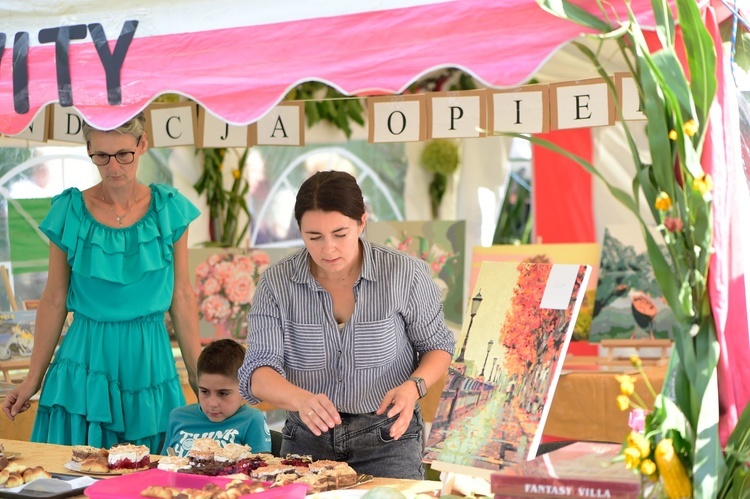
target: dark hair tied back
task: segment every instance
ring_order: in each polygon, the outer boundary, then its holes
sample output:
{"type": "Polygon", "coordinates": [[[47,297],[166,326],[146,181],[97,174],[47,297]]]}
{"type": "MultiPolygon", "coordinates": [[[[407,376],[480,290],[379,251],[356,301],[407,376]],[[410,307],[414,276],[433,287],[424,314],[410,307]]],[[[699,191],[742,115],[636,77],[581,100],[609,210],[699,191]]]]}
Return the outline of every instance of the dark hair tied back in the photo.
{"type": "Polygon", "coordinates": [[[362,192],[354,177],[348,173],[341,171],[316,172],[304,182],[298,192],[295,205],[295,218],[299,226],[302,217],[307,211],[318,210],[328,212],[338,212],[352,219],[360,221],[365,212],[365,207],[362,192]]]}

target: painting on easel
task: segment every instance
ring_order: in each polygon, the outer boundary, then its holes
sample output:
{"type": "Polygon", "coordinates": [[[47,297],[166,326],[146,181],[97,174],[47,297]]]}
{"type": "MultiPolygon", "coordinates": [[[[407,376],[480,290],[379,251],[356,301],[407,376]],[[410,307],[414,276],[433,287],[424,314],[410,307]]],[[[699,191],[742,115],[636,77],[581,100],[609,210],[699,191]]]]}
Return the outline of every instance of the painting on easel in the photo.
{"type": "Polygon", "coordinates": [[[488,261],[549,263],[556,264],[580,264],[592,266],[592,272],[573,332],[572,341],[587,341],[593,313],[593,305],[595,296],[600,253],[600,246],[596,243],[559,243],[551,244],[494,245],[487,247],[473,247],[472,262],[469,287],[473,289],[482,262],[488,261]]]}
{"type": "Polygon", "coordinates": [[[462,331],[426,444],[424,460],[431,463],[434,469],[488,478],[492,472],[535,456],[551,401],[592,269],[587,265],[514,262],[484,262],[478,275],[462,331]]]}
{"type": "Polygon", "coordinates": [[[601,261],[592,321],[589,338],[590,342],[599,342],[603,339],[667,339],[672,326],[676,324],[676,319],[671,309],[666,302],[656,280],[639,225],[612,225],[606,227],[602,247],[601,261]]]}

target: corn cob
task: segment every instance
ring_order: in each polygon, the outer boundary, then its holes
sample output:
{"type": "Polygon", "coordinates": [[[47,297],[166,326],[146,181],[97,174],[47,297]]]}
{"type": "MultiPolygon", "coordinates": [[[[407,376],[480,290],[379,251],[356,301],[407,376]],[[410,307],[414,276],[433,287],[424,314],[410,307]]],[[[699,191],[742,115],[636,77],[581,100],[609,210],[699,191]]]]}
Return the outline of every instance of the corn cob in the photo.
{"type": "Polygon", "coordinates": [[[658,470],[662,480],[665,492],[669,499],[692,498],[692,485],[682,463],[674,450],[672,439],[663,439],[657,445],[655,449],[655,458],[658,470]]]}

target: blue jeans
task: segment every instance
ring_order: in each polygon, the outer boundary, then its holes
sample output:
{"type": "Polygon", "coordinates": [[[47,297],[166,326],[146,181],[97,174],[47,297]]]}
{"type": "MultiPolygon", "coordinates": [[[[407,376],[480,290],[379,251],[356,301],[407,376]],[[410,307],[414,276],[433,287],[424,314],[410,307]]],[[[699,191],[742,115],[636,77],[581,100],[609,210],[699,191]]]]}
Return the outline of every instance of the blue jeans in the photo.
{"type": "Polygon", "coordinates": [[[389,436],[390,425],[397,419],[398,415],[391,418],[373,413],[359,414],[340,413],[342,423],[317,438],[300,419],[298,413],[289,411],[282,433],[281,455],[291,454],[310,455],[316,460],[330,460],[347,462],[358,474],[368,474],[378,477],[383,477],[424,480],[424,468],[422,463],[423,447],[423,421],[420,408],[416,403],[414,414],[407,430],[397,441],[389,436]]]}

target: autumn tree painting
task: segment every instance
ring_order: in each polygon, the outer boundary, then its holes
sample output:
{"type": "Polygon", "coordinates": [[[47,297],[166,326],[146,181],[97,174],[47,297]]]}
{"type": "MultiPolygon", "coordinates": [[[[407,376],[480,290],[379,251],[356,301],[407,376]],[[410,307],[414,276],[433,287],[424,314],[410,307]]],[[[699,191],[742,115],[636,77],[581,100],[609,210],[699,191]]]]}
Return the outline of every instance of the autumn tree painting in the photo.
{"type": "Polygon", "coordinates": [[[475,298],[481,289],[481,306],[475,308],[475,314],[464,327],[458,342],[465,348],[464,356],[457,353],[451,366],[426,445],[425,459],[437,469],[449,469],[452,464],[486,470],[497,470],[535,456],[552,396],[583,299],[592,267],[584,265],[563,265],[527,261],[521,262],[483,262],[474,291],[475,298]]]}

